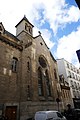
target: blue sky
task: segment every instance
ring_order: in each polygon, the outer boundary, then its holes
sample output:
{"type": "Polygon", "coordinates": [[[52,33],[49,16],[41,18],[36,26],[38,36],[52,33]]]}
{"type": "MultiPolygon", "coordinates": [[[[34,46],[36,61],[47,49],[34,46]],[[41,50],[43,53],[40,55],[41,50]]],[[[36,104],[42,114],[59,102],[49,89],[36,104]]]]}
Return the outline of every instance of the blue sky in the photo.
{"type": "Polygon", "coordinates": [[[2,22],[6,30],[7,30],[13,34],[16,35],[16,30],[15,26],[23,17],[25,14],[28,19],[34,26],[34,36],[38,35],[38,31],[41,31],[42,36],[54,57],[56,59],[64,58],[64,59],[73,64],[77,67],[80,68],[78,60],[76,53],[76,50],[80,49],[80,11],[76,4],[75,0],[28,0],[13,0],[15,1],[7,0],[8,1],[3,0],[2,2],[1,0],[0,13],[0,22],[2,22]]]}

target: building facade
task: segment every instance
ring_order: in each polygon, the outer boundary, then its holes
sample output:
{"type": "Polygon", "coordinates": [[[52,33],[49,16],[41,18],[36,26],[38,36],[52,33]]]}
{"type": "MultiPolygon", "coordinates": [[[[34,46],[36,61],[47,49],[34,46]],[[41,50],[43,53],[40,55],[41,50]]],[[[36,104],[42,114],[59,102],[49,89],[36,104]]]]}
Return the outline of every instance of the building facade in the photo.
{"type": "Polygon", "coordinates": [[[63,74],[64,75],[64,79],[67,83],[68,82],[69,85],[72,98],[74,107],[76,108],[80,108],[80,69],[76,68],[75,66],[64,59],[62,58],[63,59],[59,59],[57,60],[58,68],[59,75],[63,74]]]}
{"type": "Polygon", "coordinates": [[[59,81],[61,89],[61,93],[63,105],[63,108],[66,109],[67,105],[70,104],[73,106],[73,101],[71,95],[69,84],[69,83],[65,81],[64,76],[62,73],[60,76],[59,74],[59,79],[60,77],[59,81]]]}
{"type": "MultiPolygon", "coordinates": [[[[28,20],[25,16],[24,16],[22,20],[15,26],[16,28],[16,36],[15,36],[7,31],[4,27],[2,23],[0,23],[0,71],[0,114],[2,114],[8,118],[8,120],[24,120],[29,118],[33,118],[36,111],[42,110],[53,109],[57,109],[56,97],[57,99],[58,97],[57,91],[60,95],[59,79],[58,74],[57,62],[56,61],[49,50],[43,38],[42,37],[40,31],[38,36],[34,37],[33,36],[33,27],[34,27],[28,20]]],[[[60,109],[62,109],[62,105],[60,101],[60,109]]]]}

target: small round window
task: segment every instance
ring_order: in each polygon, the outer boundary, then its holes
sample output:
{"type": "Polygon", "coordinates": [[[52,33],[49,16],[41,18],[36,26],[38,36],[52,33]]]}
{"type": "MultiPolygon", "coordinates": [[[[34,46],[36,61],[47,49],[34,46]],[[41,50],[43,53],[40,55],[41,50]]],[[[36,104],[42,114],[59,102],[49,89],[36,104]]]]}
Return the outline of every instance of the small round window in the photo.
{"type": "Polygon", "coordinates": [[[45,59],[41,56],[39,58],[39,63],[44,69],[47,65],[45,59]]]}

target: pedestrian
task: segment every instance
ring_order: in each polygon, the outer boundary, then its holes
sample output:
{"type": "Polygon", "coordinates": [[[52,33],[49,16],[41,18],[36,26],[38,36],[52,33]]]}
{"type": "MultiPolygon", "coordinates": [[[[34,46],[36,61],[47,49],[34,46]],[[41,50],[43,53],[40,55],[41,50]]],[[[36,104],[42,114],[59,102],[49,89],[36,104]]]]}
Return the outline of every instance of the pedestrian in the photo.
{"type": "Polygon", "coordinates": [[[67,108],[65,115],[67,119],[68,120],[75,120],[75,113],[73,108],[72,108],[70,104],[69,105],[68,103],[67,108]]]}

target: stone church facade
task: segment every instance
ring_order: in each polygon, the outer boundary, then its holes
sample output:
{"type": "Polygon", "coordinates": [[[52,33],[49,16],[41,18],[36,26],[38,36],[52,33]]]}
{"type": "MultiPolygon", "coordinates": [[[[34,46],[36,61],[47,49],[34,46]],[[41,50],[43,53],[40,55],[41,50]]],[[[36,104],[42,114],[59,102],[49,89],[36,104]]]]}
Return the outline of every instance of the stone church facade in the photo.
{"type": "MultiPolygon", "coordinates": [[[[4,27],[2,23],[0,23],[0,114],[2,114],[7,117],[8,117],[8,120],[19,120],[17,119],[24,120],[29,118],[33,118],[36,111],[42,110],[53,109],[57,109],[57,105],[56,98],[60,98],[60,88],[58,82],[59,82],[57,66],[57,62],[56,61],[49,50],[43,38],[42,37],[40,31],[38,36],[34,37],[33,36],[33,27],[34,27],[28,20],[25,16],[24,16],[22,20],[15,26],[16,28],[16,36],[15,36],[7,31],[4,27]]],[[[60,104],[60,107],[62,107],[62,104],[60,104]]]]}

